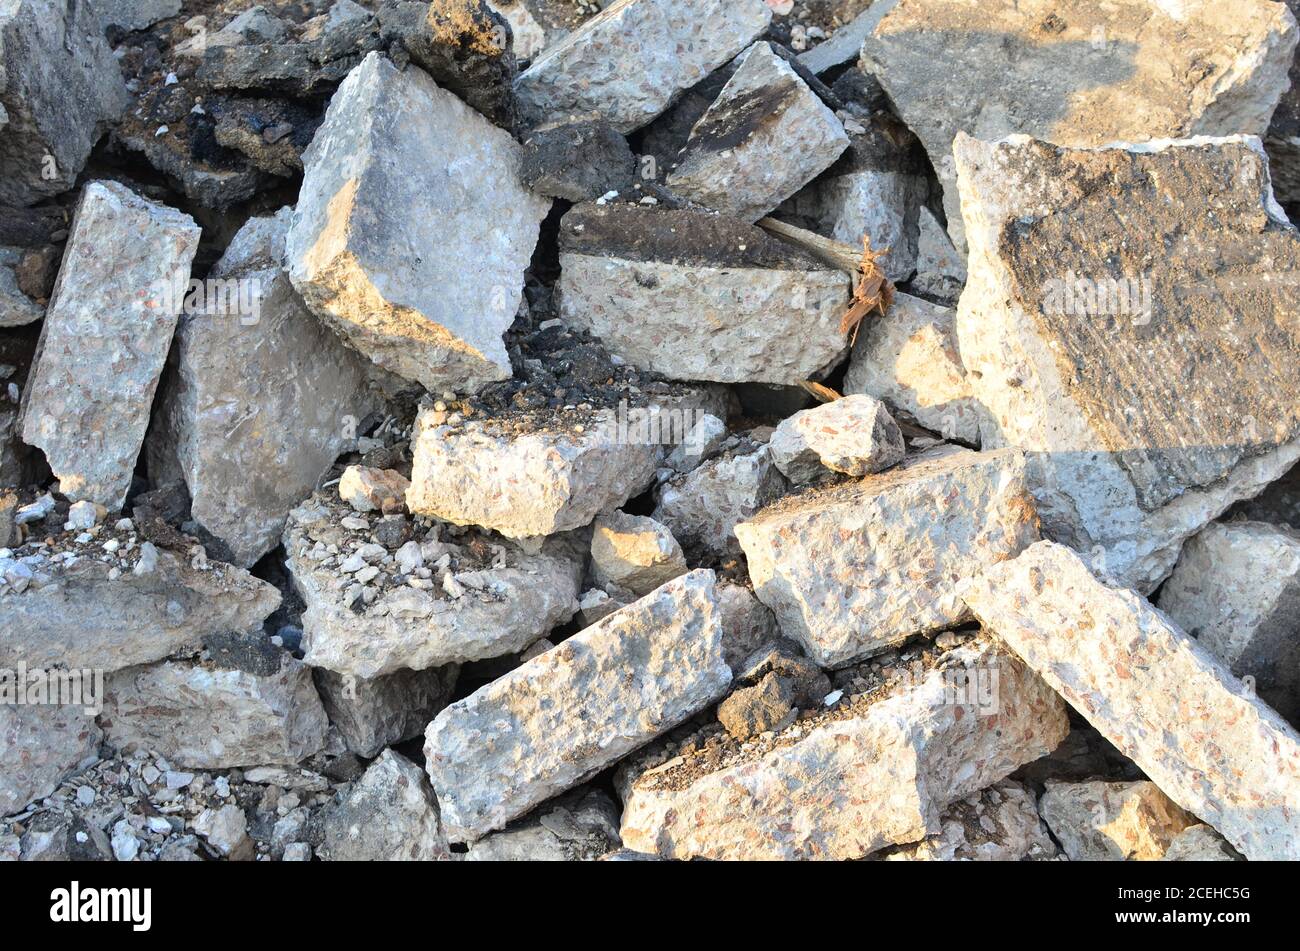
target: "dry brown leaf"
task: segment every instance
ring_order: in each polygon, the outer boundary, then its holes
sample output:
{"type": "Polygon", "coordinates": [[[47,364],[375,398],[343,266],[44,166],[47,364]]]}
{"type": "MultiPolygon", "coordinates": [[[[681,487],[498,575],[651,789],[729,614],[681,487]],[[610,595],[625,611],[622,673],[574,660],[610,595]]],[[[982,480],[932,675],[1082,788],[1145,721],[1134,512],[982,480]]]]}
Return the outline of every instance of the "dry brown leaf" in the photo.
{"type": "Polygon", "coordinates": [[[890,250],[873,251],[869,235],[863,235],[864,248],[854,289],[853,302],[841,321],[840,332],[850,336],[849,344],[854,345],[862,321],[876,309],[883,317],[894,298],[894,287],[877,263],[890,250]]]}

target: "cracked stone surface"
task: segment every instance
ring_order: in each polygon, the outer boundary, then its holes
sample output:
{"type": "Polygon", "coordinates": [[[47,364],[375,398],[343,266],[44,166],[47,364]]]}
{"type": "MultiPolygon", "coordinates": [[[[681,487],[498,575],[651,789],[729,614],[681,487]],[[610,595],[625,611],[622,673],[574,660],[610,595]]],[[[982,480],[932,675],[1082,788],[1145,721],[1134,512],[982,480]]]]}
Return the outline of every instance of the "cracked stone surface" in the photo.
{"type": "Polygon", "coordinates": [[[1053,749],[1069,731],[1063,702],[1033,672],[987,640],[952,652],[946,668],[930,670],[889,697],[787,728],[774,742],[775,748],[740,753],[739,760],[713,770],[708,764],[697,767],[678,757],[640,772],[635,766],[620,774],[620,792],[624,800],[621,834],[625,848],[673,859],[757,860],[858,859],[889,845],[913,842],[942,832],[941,813],[951,803],[1001,780],[1021,765],[1053,749]],[[993,712],[954,690],[954,670],[996,673],[997,701],[993,712]]]}
{"type": "Polygon", "coordinates": [[[579,205],[563,217],[560,232],[560,316],[570,326],[591,332],[614,353],[637,367],[681,380],[794,384],[823,375],[841,360],[848,343],[838,327],[851,293],[850,278],[753,227],[697,211],[669,210],[629,205],[579,205]]]}
{"type": "Polygon", "coordinates": [[[289,277],[309,307],[355,347],[385,369],[437,391],[468,392],[510,376],[510,365],[501,336],[514,320],[522,297],[523,278],[550,202],[526,190],[519,178],[521,147],[507,134],[413,67],[402,73],[378,53],[372,53],[349,75],[334,96],[322,127],[304,157],[306,174],[287,243],[289,277]]]}
{"type": "Polygon", "coordinates": [[[676,166],[665,182],[674,193],[742,221],[755,223],[832,165],[849,146],[850,140],[840,120],[768,42],[759,42],[737,58],[735,71],[716,100],[694,126],[676,166]]]}
{"type": "Polygon", "coordinates": [[[692,471],[674,478],[660,487],[653,517],[668,526],[687,549],[719,557],[738,553],[737,525],[753,516],[787,491],[787,483],[775,465],[769,447],[762,446],[752,451],[726,454],[707,461],[692,471]]]}
{"type": "Polygon", "coordinates": [[[20,706],[7,702],[0,706],[0,817],[18,812],[31,802],[49,795],[63,780],[85,762],[96,760],[102,735],[93,714],[88,714],[79,706],[20,706]]]}
{"type": "Polygon", "coordinates": [[[1078,554],[1057,543],[1039,542],[1013,560],[992,567],[966,585],[962,594],[974,613],[1179,806],[1216,828],[1249,859],[1294,859],[1300,856],[1300,735],[1233,676],[1217,659],[1136,593],[1099,581],[1078,554]]]}
{"type": "Polygon", "coordinates": [[[284,208],[273,217],[251,219],[238,233],[210,276],[214,281],[237,282],[238,304],[220,292],[232,285],[212,285],[217,292],[201,312],[183,315],[177,334],[177,360],[167,379],[149,448],[152,456],[173,452],[192,499],[192,517],[227,547],[232,562],[249,567],[278,544],[288,512],[311,491],[337,457],[354,443],[351,432],[362,418],[383,407],[382,397],[368,385],[374,366],[348,347],[302,304],[283,271],[284,246],[292,209],[284,208]]]}
{"type": "Polygon", "coordinates": [[[607,120],[625,134],[647,124],[666,110],[677,97],[749,46],[766,30],[773,14],[763,0],[617,0],[568,35],[547,48],[514,84],[525,117],[535,123],[549,116],[595,116],[607,120]]]}
{"type": "Polygon", "coordinates": [[[327,806],[321,817],[323,836],[320,856],[327,861],[445,861],[451,859],[449,847],[440,825],[438,804],[423,772],[417,765],[391,750],[385,750],[334,804],[327,806]]]}
{"type": "Polygon", "coordinates": [[[107,740],[122,750],[141,748],[160,754],[177,766],[199,769],[218,769],[264,765],[294,765],[324,748],[328,720],[312,681],[311,668],[285,655],[277,672],[268,676],[185,661],[172,661],[119,671],[107,679],[104,713],[101,720],[107,740]]]}
{"type": "Polygon", "coordinates": [[[1240,498],[1250,497],[1287,471],[1300,455],[1300,405],[1289,397],[1300,360],[1293,331],[1298,289],[1288,276],[1300,266],[1300,237],[1270,197],[1267,165],[1257,138],[1199,140],[1100,150],[1067,150],[1020,137],[987,144],[962,135],[955,146],[970,245],[970,275],[956,318],[960,351],[975,394],[988,411],[981,424],[985,448],[1013,445],[1024,449],[1046,536],[1088,553],[1112,576],[1141,591],[1151,591],[1172,569],[1182,542],[1240,498]]]}
{"type": "Polygon", "coordinates": [[[960,580],[1015,555],[1038,538],[1038,520],[1025,484],[1023,455],[1015,450],[980,453],[943,447],[924,453],[890,472],[790,496],[735,527],[758,597],[773,610],[785,635],[799,641],[811,657],[823,667],[839,667],[880,652],[915,635],[954,626],[970,618],[956,588],[960,580]]]}
{"type": "Polygon", "coordinates": [[[967,444],[979,445],[980,404],[975,400],[956,341],[955,311],[900,292],[885,315],[868,319],[860,329],[844,381],[845,395],[864,394],[880,399],[927,429],[967,444]]]}
{"type": "Polygon", "coordinates": [[[674,580],[645,598],[613,614],[441,712],[429,727],[425,749],[428,769],[451,841],[475,841],[553,796],[579,784],[717,700],[729,687],[732,675],[723,658],[722,630],[712,571],[699,570],[674,580]]]}
{"type": "Polygon", "coordinates": [[[1153,3],[1148,0],[1116,0],[1103,6],[1091,0],[1041,0],[973,5],[962,0],[900,0],[866,38],[861,65],[879,79],[904,120],[924,144],[939,175],[950,230],[959,251],[965,249],[952,146],[959,131],[987,141],[1018,132],[1071,147],[1092,148],[1115,142],[1135,142],[1202,135],[1263,134],[1284,90],[1297,36],[1295,20],[1281,3],[1252,0],[1227,5],[1217,0],[1180,0],[1176,3],[1153,3]]]}
{"type": "Polygon", "coordinates": [[[1071,861],[1147,861],[1163,859],[1174,838],[1197,822],[1195,818],[1175,804],[1151,781],[1063,783],[1049,781],[1039,803],[1039,811],[1071,861]]]}
{"type": "Polygon", "coordinates": [[[201,230],[187,214],[143,198],[116,182],[91,182],[83,191],[24,397],[21,430],[24,442],[42,449],[66,496],[76,500],[89,500],[115,511],[122,509],[149,421],[152,402],[174,333],[201,230]]]}

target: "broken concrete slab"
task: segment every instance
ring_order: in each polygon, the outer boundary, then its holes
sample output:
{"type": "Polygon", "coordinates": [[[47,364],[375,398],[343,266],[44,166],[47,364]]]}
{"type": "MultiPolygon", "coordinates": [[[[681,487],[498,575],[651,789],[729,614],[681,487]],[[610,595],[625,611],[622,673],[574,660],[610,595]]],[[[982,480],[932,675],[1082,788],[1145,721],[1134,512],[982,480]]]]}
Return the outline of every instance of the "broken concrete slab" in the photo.
{"type": "Polygon", "coordinates": [[[342,675],[324,668],[314,669],[314,680],[331,725],[337,728],[348,750],[365,759],[374,758],[386,747],[412,739],[422,733],[432,719],[450,700],[459,670],[457,664],[420,671],[404,670],[369,680],[342,675]]]}
{"type": "Polygon", "coordinates": [[[1255,494],[1300,459],[1300,408],[1288,395],[1300,363],[1291,326],[1297,291],[1289,275],[1300,266],[1300,238],[1270,197],[1267,165],[1257,138],[1194,140],[1099,150],[1067,150],[1020,137],[986,144],[962,135],[955,146],[965,212],[970,220],[970,277],[956,317],[960,351],[976,397],[989,410],[981,422],[983,446],[1024,448],[1046,536],[1091,554],[1106,572],[1138,590],[1149,592],[1171,571],[1182,542],[1237,500],[1255,494]]]}
{"type": "Polygon", "coordinates": [[[909,286],[915,293],[934,299],[954,307],[959,299],[967,278],[965,255],[957,251],[946,230],[928,207],[922,207],[919,214],[919,231],[917,241],[916,273],[909,286]]]}
{"type": "Polygon", "coordinates": [[[693,127],[677,166],[668,176],[665,183],[675,194],[747,223],[757,222],[832,165],[851,144],[843,124],[782,56],[778,55],[769,43],[759,42],[738,57],[735,71],[713,104],[693,127]],[[791,141],[800,143],[797,149],[790,148],[791,141]]]}
{"type": "Polygon", "coordinates": [[[974,397],[957,345],[954,311],[903,293],[896,293],[893,303],[883,316],[869,318],[860,329],[843,386],[846,395],[865,394],[878,398],[918,423],[948,439],[978,446],[980,406],[974,397]]]}
{"type": "Polygon", "coordinates": [[[940,833],[914,845],[900,847],[882,856],[887,861],[1040,861],[1054,859],[1060,852],[1039,815],[1036,797],[1031,789],[1013,780],[1004,781],[954,803],[942,814],[940,833]]]}
{"type": "Polygon", "coordinates": [[[1092,148],[1115,142],[1136,142],[1203,135],[1263,134],[1284,89],[1297,35],[1295,20],[1280,3],[1253,0],[1229,6],[1213,0],[1181,0],[1176,4],[1153,4],[1148,0],[1119,0],[1104,7],[1090,0],[1039,0],[988,7],[959,0],[899,0],[864,41],[861,66],[876,75],[904,120],[924,143],[943,187],[948,226],[958,250],[966,250],[952,146],[959,131],[987,141],[1018,132],[1066,146],[1092,148]]]}
{"type": "Polygon", "coordinates": [[[1292,723],[1300,722],[1300,532],[1258,522],[1212,523],[1187,541],[1172,575],[1162,587],[1157,604],[1182,630],[1193,636],[1238,677],[1250,677],[1260,697],[1292,723]]]}
{"type": "Polygon", "coordinates": [[[580,789],[543,806],[499,832],[491,833],[471,846],[464,861],[593,861],[620,848],[618,807],[606,793],[598,790],[585,791],[580,789]]]}
{"type": "Polygon", "coordinates": [[[784,494],[788,486],[775,464],[768,446],[743,446],[737,451],[721,455],[704,463],[692,471],[674,478],[659,487],[653,518],[668,526],[687,550],[707,556],[726,557],[738,553],[740,546],[736,530],[738,524],[751,517],[784,494]]]}
{"type": "Polygon", "coordinates": [[[631,205],[579,205],[562,219],[560,233],[560,315],[570,326],[591,332],[614,353],[636,366],[675,379],[729,383],[754,382],[794,384],[821,376],[841,360],[848,342],[838,326],[851,294],[850,278],[757,229],[702,212],[668,210],[631,205]]]}
{"type": "Polygon", "coordinates": [[[717,700],[731,683],[731,671],[723,661],[721,620],[716,601],[714,572],[702,570],[680,577],[632,605],[613,614],[441,712],[429,727],[425,749],[428,769],[451,841],[475,841],[558,793],[574,787],[717,700]]]}
{"type": "Polygon", "coordinates": [[[660,455],[659,445],[643,445],[620,439],[618,431],[596,420],[570,428],[560,426],[515,432],[501,422],[472,420],[460,425],[440,424],[438,412],[426,407],[417,418],[414,438],[412,484],[406,498],[410,511],[462,525],[476,525],[499,532],[508,538],[521,539],[550,535],[585,526],[599,514],[616,508],[651,485],[660,455]]]}
{"type": "Polygon", "coordinates": [[[126,110],[129,100],[118,64],[105,39],[95,9],[71,0],[10,0],[0,12],[0,109],[6,120],[0,140],[0,206],[25,206],[72,189],[100,135],[126,110]]]}
{"type": "Polygon", "coordinates": [[[511,369],[501,336],[514,320],[522,297],[523,278],[550,202],[526,190],[519,178],[521,148],[514,140],[415,68],[402,73],[378,53],[372,53],[350,74],[334,96],[322,127],[305,155],[306,174],[287,240],[288,275],[308,306],[355,347],[384,368],[433,390],[467,392],[510,376],[511,369]]]}
{"type": "Polygon", "coordinates": [[[785,635],[799,641],[819,666],[836,668],[873,655],[916,635],[955,626],[971,616],[956,591],[959,581],[1013,556],[1038,539],[1038,519],[1026,487],[1024,455],[1015,450],[979,453],[944,447],[922,454],[888,473],[791,495],[735,527],[758,597],[774,611],[785,635]]]}
{"type": "Polygon", "coordinates": [[[595,201],[610,193],[631,190],[638,167],[637,160],[623,135],[606,122],[569,122],[533,130],[524,141],[521,178],[528,187],[539,194],[574,202],[595,201]]]}
{"type": "Polygon", "coordinates": [[[122,509],[149,421],[152,402],[184,300],[201,230],[187,214],[148,200],[115,182],[93,182],[84,188],[24,398],[21,428],[23,441],[43,450],[64,494],[71,499],[93,501],[113,511],[122,509]]]}
{"type": "MultiPolygon", "coordinates": [[[[28,804],[51,794],[63,780],[83,765],[96,759],[102,734],[92,714],[77,706],[39,705],[18,705],[10,698],[0,705],[0,817],[22,811],[28,804]]],[[[14,670],[8,672],[8,686],[12,689],[14,670]]]]}
{"type": "Polygon", "coordinates": [[[469,533],[459,540],[441,541],[437,528],[424,532],[393,554],[371,540],[370,530],[344,527],[343,522],[352,510],[335,498],[319,493],[290,513],[284,537],[288,568],[295,590],[306,605],[302,621],[305,662],[349,676],[371,679],[405,669],[419,670],[517,653],[570,619],[576,611],[583,564],[581,543],[566,537],[549,540],[533,554],[481,533],[469,533]]]}
{"type": "Polygon", "coordinates": [[[194,769],[221,769],[261,765],[294,765],[324,748],[328,721],[313,684],[310,667],[284,654],[278,672],[265,676],[188,661],[172,661],[118,671],[106,681],[106,704],[101,720],[107,740],[120,750],[144,749],[161,755],[174,765],[194,769]]]}
{"type": "Polygon", "coordinates": [[[516,81],[515,88],[524,117],[534,125],[549,117],[597,116],[608,121],[625,134],[643,126],[667,110],[675,98],[748,47],[767,29],[772,12],[762,0],[618,0],[542,53],[516,81]]]}
{"type": "Polygon", "coordinates": [[[760,649],[774,644],[781,635],[774,615],[768,607],[760,602],[749,588],[743,585],[724,581],[717,584],[716,592],[722,617],[724,656],[726,662],[735,672],[739,672],[744,662],[760,649]]]}
{"type": "Polygon", "coordinates": [[[1196,823],[1196,819],[1173,802],[1152,781],[1110,783],[1106,782],[1062,783],[1049,781],[1038,805],[1043,818],[1071,861],[1149,861],[1162,859],[1174,839],[1185,830],[1196,823]]]}
{"type": "Polygon", "coordinates": [[[829,472],[859,477],[883,471],[902,461],[907,452],[902,433],[883,403],[869,395],[850,395],[794,414],[779,424],[768,443],[774,464],[792,483],[799,484],[814,482],[829,472]]]}
{"type": "Polygon", "coordinates": [[[1069,731],[1063,702],[1031,671],[988,638],[948,653],[947,660],[887,694],[866,692],[791,726],[767,741],[726,745],[719,754],[679,755],[662,763],[632,764],[617,777],[624,804],[621,833],[624,847],[673,859],[706,858],[724,860],[858,859],[892,844],[914,842],[941,831],[941,813],[949,804],[1005,778],[1018,767],[1053,749],[1069,731]],[[985,704],[976,698],[975,683],[996,684],[996,700],[985,704]]]}
{"type": "Polygon", "coordinates": [[[22,591],[0,584],[0,668],[13,668],[21,662],[33,667],[63,666],[110,671],[161,660],[183,650],[199,648],[207,636],[254,629],[281,604],[280,593],[271,585],[233,566],[210,561],[195,565],[189,556],[150,545],[148,552],[135,534],[114,531],[80,544],[65,536],[62,542],[73,549],[73,558],[56,560],[24,547],[14,551],[14,559],[0,558],[0,566],[22,565],[35,577],[22,591]]]}
{"type": "Polygon", "coordinates": [[[345,344],[304,307],[283,271],[284,245],[292,209],[284,208],[273,217],[251,219],[235,237],[207,280],[194,288],[197,306],[181,318],[174,369],[169,374],[148,446],[152,472],[163,471],[162,453],[173,454],[192,498],[192,518],[224,544],[231,562],[249,567],[278,544],[288,511],[308,495],[338,456],[354,445],[357,423],[385,404],[380,394],[369,384],[373,366],[345,344]]]}
{"type": "Polygon", "coordinates": [[[452,857],[440,824],[438,804],[423,772],[417,765],[391,750],[385,750],[341,796],[339,800],[326,808],[321,817],[323,837],[320,854],[326,861],[447,861],[452,857]]]}
{"type": "Polygon", "coordinates": [[[980,621],[1004,641],[1178,805],[1217,829],[1250,859],[1293,859],[1300,855],[1300,735],[1230,674],[1224,666],[1136,593],[1098,581],[1078,553],[1053,542],[1039,542],[1012,561],[993,566],[964,586],[962,595],[980,621]]]}
{"type": "Polygon", "coordinates": [[[641,597],[689,570],[680,546],[668,528],[649,517],[628,515],[622,512],[614,512],[597,519],[594,524],[591,546],[593,576],[602,587],[612,583],[641,597]]]}

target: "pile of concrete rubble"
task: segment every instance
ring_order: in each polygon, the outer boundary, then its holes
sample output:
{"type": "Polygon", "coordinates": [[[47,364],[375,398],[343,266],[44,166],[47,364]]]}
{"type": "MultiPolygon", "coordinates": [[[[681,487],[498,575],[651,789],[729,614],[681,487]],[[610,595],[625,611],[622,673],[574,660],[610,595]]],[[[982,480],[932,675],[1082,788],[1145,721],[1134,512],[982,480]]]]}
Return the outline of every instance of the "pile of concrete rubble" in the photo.
{"type": "Polygon", "coordinates": [[[1221,860],[1300,859],[1300,231],[1300,84],[1294,0],[352,0],[13,0],[0,6],[0,858],[106,860],[552,859],[1221,860]]]}

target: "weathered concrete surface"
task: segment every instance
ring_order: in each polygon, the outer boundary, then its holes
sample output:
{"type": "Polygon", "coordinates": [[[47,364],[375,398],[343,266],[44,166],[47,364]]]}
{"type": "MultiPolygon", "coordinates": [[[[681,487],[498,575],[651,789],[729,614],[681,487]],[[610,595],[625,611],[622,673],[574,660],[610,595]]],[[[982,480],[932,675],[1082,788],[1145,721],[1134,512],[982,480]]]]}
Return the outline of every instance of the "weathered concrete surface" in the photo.
{"type": "Polygon", "coordinates": [[[414,466],[406,503],[413,513],[428,515],[456,524],[481,526],[515,539],[549,535],[588,525],[599,513],[616,508],[651,485],[659,457],[659,446],[624,443],[609,428],[595,423],[579,432],[563,429],[517,433],[502,431],[490,421],[451,426],[436,423],[432,412],[426,408],[417,419],[413,443],[414,466]]]}
{"type": "Polygon", "coordinates": [[[117,61],[107,43],[94,8],[72,0],[9,0],[0,11],[0,118],[0,206],[25,206],[72,189],[99,137],[126,110],[129,100],[117,61]]]}
{"type": "Polygon", "coordinates": [[[899,292],[885,316],[868,318],[860,329],[844,381],[844,394],[865,394],[876,397],[915,420],[917,424],[963,443],[978,445],[980,405],[974,398],[957,345],[954,311],[899,292]]]}
{"type": "Polygon", "coordinates": [[[1163,857],[1163,861],[1244,861],[1243,857],[1216,831],[1210,825],[1198,824],[1188,828],[1173,839],[1163,857]]]}
{"type": "Polygon", "coordinates": [[[418,736],[450,699],[460,669],[455,664],[421,671],[404,670],[369,680],[345,676],[323,668],[314,669],[314,681],[331,724],[337,728],[347,748],[362,758],[373,758],[386,747],[418,736]]]}
{"type": "Polygon", "coordinates": [[[1049,781],[1039,803],[1039,811],[1071,861],[1150,861],[1164,858],[1169,846],[1179,834],[1196,823],[1196,819],[1173,802],[1153,783],[1146,781],[1129,783],[1096,781],[1080,783],[1059,783],[1049,781]]]}
{"type": "Polygon", "coordinates": [[[906,123],[923,141],[942,183],[949,228],[959,250],[964,250],[962,216],[952,158],[953,139],[960,131],[987,141],[1018,132],[1067,146],[1088,147],[1200,135],[1263,134],[1284,89],[1297,35],[1295,21],[1281,3],[1256,0],[1224,5],[1220,0],[1180,0],[1175,4],[1136,0],[1118,0],[1103,6],[1092,0],[1025,0],[973,5],[962,0],[900,0],[864,41],[861,64],[879,79],[906,123]]]}
{"type": "Polygon", "coordinates": [[[83,191],[23,402],[22,439],[42,449],[66,496],[121,510],[148,424],[153,398],[173,336],[201,231],[188,215],[147,200],[115,182],[93,182],[83,191]]]}
{"type": "Polygon", "coordinates": [[[417,765],[390,750],[385,750],[336,802],[327,807],[321,818],[323,838],[320,854],[326,861],[450,861],[451,854],[439,821],[438,804],[423,772],[417,765]]]}
{"type": "Polygon", "coordinates": [[[472,845],[465,857],[466,861],[594,861],[621,847],[618,833],[619,809],[606,793],[596,790],[585,792],[576,790],[552,804],[547,804],[501,831],[492,833],[472,845]]]}
{"type": "Polygon", "coordinates": [[[799,641],[822,667],[838,667],[872,655],[915,635],[958,624],[970,616],[956,589],[960,580],[1013,556],[1038,539],[1038,521],[1025,483],[1023,455],[1015,450],[982,453],[940,448],[923,454],[890,472],[789,497],[735,527],[758,597],[774,611],[784,634],[799,641]]]}
{"type": "Polygon", "coordinates": [[[929,208],[923,206],[919,215],[919,232],[917,242],[916,274],[909,286],[916,292],[952,305],[956,304],[964,287],[967,275],[965,253],[958,252],[947,232],[929,208]]]}
{"type": "Polygon", "coordinates": [[[645,598],[605,619],[444,710],[429,727],[426,744],[427,765],[451,841],[476,840],[558,793],[570,789],[720,698],[731,682],[731,671],[723,660],[721,621],[711,571],[696,571],[671,582],[645,598]]]}
{"type": "Polygon", "coordinates": [[[941,812],[949,804],[1005,778],[1019,766],[1052,750],[1069,731],[1063,703],[1032,671],[987,641],[958,649],[945,669],[935,669],[887,698],[814,721],[798,723],[777,738],[775,749],[742,753],[738,761],[719,768],[693,767],[679,757],[638,774],[630,769],[620,782],[624,805],[621,834],[625,847],[674,859],[703,858],[740,860],[855,859],[889,845],[916,841],[941,832],[941,812]],[[968,678],[976,670],[998,682],[996,710],[985,709],[953,686],[955,671],[968,678]]]}
{"type": "Polygon", "coordinates": [[[1212,523],[1188,541],[1170,578],[1163,586],[1157,604],[1183,630],[1194,637],[1238,677],[1252,677],[1259,696],[1294,724],[1300,719],[1300,533],[1260,522],[1212,523]]]}
{"type": "Polygon", "coordinates": [[[753,516],[784,493],[788,485],[773,462],[771,450],[765,445],[752,451],[727,454],[711,459],[690,472],[672,479],[660,487],[653,517],[668,526],[679,541],[689,550],[720,557],[737,553],[740,546],[736,531],[737,524],[753,516]]]}
{"type": "Polygon", "coordinates": [[[883,856],[886,861],[1039,861],[1053,859],[1060,853],[1040,817],[1035,795],[1029,788],[1012,780],[1005,780],[991,787],[953,803],[942,815],[940,833],[914,845],[901,847],[883,856]]]}
{"type": "Polygon", "coordinates": [[[902,433],[882,402],[870,396],[853,395],[802,411],[779,423],[768,444],[774,464],[788,479],[797,484],[812,482],[829,471],[859,477],[883,471],[901,462],[907,452],[902,433]]]}
{"type": "Polygon", "coordinates": [[[1172,569],[1181,543],[1239,499],[1255,494],[1300,458],[1300,405],[1289,397],[1300,363],[1293,318],[1299,293],[1292,275],[1300,266],[1300,238],[1271,199],[1265,160],[1257,139],[1200,140],[1101,150],[1066,150],[1019,137],[990,145],[962,136],[955,145],[970,244],[970,275],[956,318],[961,355],[976,396],[989,411],[981,425],[985,448],[1014,445],[1025,450],[1046,536],[1093,555],[1106,571],[1133,588],[1149,592],[1172,569]]]}
{"type": "Polygon", "coordinates": [[[842,123],[768,42],[759,42],[737,58],[736,69],[717,99],[694,126],[676,168],[667,177],[666,184],[674,193],[742,221],[755,223],[834,163],[851,143],[842,123]]]}
{"type": "Polygon", "coordinates": [[[796,383],[822,375],[840,361],[848,343],[838,327],[851,293],[851,279],[755,228],[699,212],[666,210],[628,205],[579,205],[560,222],[560,317],[572,327],[589,331],[617,355],[640,368],[685,381],[796,383]]]}
{"type": "Polygon", "coordinates": [[[1014,560],[990,568],[963,588],[963,596],[976,615],[1178,805],[1216,828],[1250,859],[1294,859],[1300,855],[1300,735],[1229,673],[1216,659],[1133,591],[1109,587],[1097,579],[1077,553],[1053,542],[1040,542],[1014,560]]]}
{"type": "Polygon", "coordinates": [[[523,278],[550,202],[528,191],[519,180],[520,146],[509,136],[416,69],[401,72],[376,52],[355,69],[334,95],[324,123],[304,157],[306,174],[287,243],[289,277],[309,307],[361,352],[386,369],[435,391],[467,392],[510,376],[510,364],[500,335],[515,319],[522,295],[523,278]]]}
{"type": "Polygon", "coordinates": [[[749,588],[735,583],[721,582],[715,587],[722,619],[724,656],[727,663],[735,672],[756,651],[775,642],[781,634],[774,615],[768,607],[760,602],[749,588]]]}
{"type": "Polygon", "coordinates": [[[93,715],[76,706],[18,706],[9,700],[0,706],[0,817],[19,812],[32,801],[47,796],[80,765],[97,757],[101,734],[93,715]]]}
{"type": "MultiPolygon", "coordinates": [[[[285,533],[286,563],[296,591],[305,603],[303,647],[307,663],[366,680],[406,669],[417,670],[508,655],[522,650],[574,616],[584,560],[571,538],[553,539],[531,555],[512,545],[499,546],[500,555],[484,567],[461,565],[467,551],[432,537],[415,546],[419,564],[439,571],[423,581],[394,555],[340,525],[339,514],[316,495],[290,514],[285,533]],[[410,586],[412,577],[422,586],[410,586]]],[[[475,546],[490,547],[489,540],[477,539],[475,546]]]]}
{"type": "Polygon", "coordinates": [[[119,671],[107,679],[105,708],[100,722],[110,743],[122,750],[141,748],[160,754],[176,766],[197,769],[218,769],[271,764],[292,765],[323,749],[328,722],[308,667],[285,654],[278,673],[266,676],[190,662],[173,661],[119,671]]]}
{"type": "Polygon", "coordinates": [[[247,631],[261,624],[281,603],[280,593],[271,585],[235,567],[210,561],[205,568],[194,568],[188,558],[166,549],[157,549],[154,570],[137,573],[86,555],[71,565],[45,564],[40,570],[50,575],[49,583],[16,593],[10,587],[0,598],[0,668],[12,668],[22,661],[32,667],[63,666],[111,671],[158,661],[186,648],[196,649],[207,636],[247,631]]]}
{"type": "Polygon", "coordinates": [[[593,576],[601,585],[614,584],[641,597],[689,570],[681,548],[667,527],[648,517],[627,515],[621,511],[598,518],[594,524],[591,547],[593,576]]]}
{"type": "Polygon", "coordinates": [[[767,29],[772,12],[762,0],[618,0],[547,50],[514,83],[524,116],[534,122],[549,116],[597,116],[608,121],[625,134],[643,126],[665,111],[676,97],[750,45],[767,29]]]}
{"type": "Polygon", "coordinates": [[[176,15],[181,11],[182,0],[89,0],[90,6],[104,26],[115,26],[126,31],[142,30],[160,21],[176,15]]]}
{"type": "Polygon", "coordinates": [[[225,544],[233,562],[249,567],[278,544],[287,512],[310,492],[334,460],[354,443],[350,429],[384,404],[379,394],[368,386],[370,362],[346,346],[303,305],[283,271],[284,247],[292,209],[284,208],[273,217],[252,219],[240,230],[212,272],[202,310],[182,317],[177,333],[178,347],[174,373],[169,374],[149,445],[151,461],[163,452],[174,452],[192,499],[192,518],[225,544]]]}

